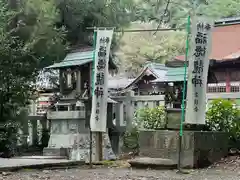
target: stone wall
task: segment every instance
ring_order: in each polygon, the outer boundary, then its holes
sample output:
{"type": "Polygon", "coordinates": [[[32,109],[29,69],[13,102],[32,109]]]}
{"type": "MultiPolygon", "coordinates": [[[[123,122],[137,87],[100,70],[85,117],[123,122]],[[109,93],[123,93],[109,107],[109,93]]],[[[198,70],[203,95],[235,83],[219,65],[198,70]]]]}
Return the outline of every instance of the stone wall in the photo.
{"type": "MultiPolygon", "coordinates": [[[[228,151],[228,136],[226,133],[216,132],[187,131],[186,131],[185,131],[183,135],[182,144],[182,166],[185,167],[195,168],[205,166],[210,164],[218,160],[227,155],[228,151]]],[[[171,159],[177,163],[178,159],[178,146],[179,140],[178,131],[159,130],[157,131],[141,131],[139,136],[140,156],[150,157],[155,158],[166,158],[171,159]]]]}

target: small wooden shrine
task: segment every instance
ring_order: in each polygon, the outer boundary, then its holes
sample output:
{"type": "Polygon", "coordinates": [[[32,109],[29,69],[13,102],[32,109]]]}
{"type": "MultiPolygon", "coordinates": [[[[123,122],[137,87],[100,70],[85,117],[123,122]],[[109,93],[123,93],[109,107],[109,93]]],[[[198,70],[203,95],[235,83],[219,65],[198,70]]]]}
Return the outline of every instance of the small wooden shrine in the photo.
{"type": "MultiPolygon", "coordinates": [[[[51,106],[47,113],[47,117],[51,122],[51,134],[48,147],[44,149],[44,155],[49,155],[66,156],[73,160],[83,160],[89,152],[90,137],[89,132],[89,124],[91,109],[91,104],[89,107],[89,103],[91,100],[91,86],[93,70],[93,49],[89,48],[87,49],[74,51],[68,54],[62,62],[54,64],[46,68],[59,70],[60,95],[55,95],[50,98],[51,106]]],[[[109,72],[113,73],[117,68],[111,57],[109,63],[109,72]]],[[[107,102],[111,103],[113,102],[110,98],[107,102]]]]}

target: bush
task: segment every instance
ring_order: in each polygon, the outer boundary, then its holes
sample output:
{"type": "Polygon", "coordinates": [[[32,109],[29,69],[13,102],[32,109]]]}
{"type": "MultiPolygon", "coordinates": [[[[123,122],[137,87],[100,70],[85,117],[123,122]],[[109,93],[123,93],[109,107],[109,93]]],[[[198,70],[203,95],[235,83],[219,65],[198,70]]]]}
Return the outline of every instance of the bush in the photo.
{"type": "Polygon", "coordinates": [[[138,142],[139,138],[139,132],[137,127],[136,126],[132,128],[133,129],[127,130],[124,134],[123,139],[123,143],[124,151],[129,151],[133,152],[137,154],[138,152],[139,146],[138,142]]]}
{"type": "Polygon", "coordinates": [[[159,107],[151,108],[144,108],[139,110],[135,113],[134,122],[135,120],[135,125],[139,127],[142,127],[146,129],[161,129],[165,127],[166,123],[166,117],[165,108],[162,106],[157,106],[159,107]]]}
{"type": "Polygon", "coordinates": [[[159,106],[155,108],[146,108],[140,109],[135,113],[133,121],[133,126],[132,128],[127,130],[124,135],[123,138],[123,145],[126,151],[131,151],[135,153],[133,154],[138,154],[139,148],[138,139],[139,141],[139,128],[152,129],[160,129],[164,128],[166,124],[165,115],[165,110],[163,106],[159,106]]]}
{"type": "Polygon", "coordinates": [[[15,122],[10,122],[12,121],[5,123],[0,126],[0,157],[8,158],[14,156],[15,154],[16,146],[18,138],[18,130],[19,124],[15,122]]]}
{"type": "Polygon", "coordinates": [[[218,99],[217,100],[213,100],[210,104],[210,106],[206,114],[206,123],[209,129],[213,131],[219,131],[228,132],[230,136],[230,140],[235,141],[236,141],[240,139],[240,113],[239,109],[235,106],[234,102],[230,100],[218,99]]]}

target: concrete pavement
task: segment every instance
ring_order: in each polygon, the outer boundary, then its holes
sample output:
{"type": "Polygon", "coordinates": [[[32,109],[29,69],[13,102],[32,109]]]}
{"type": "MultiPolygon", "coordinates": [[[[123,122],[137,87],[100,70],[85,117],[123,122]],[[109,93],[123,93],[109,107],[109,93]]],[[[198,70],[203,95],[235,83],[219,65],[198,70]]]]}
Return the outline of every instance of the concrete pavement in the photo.
{"type": "Polygon", "coordinates": [[[1,158],[0,161],[0,172],[7,171],[14,171],[22,169],[34,169],[51,168],[49,167],[54,168],[60,167],[79,166],[83,165],[86,163],[83,161],[72,161],[64,159],[50,159],[52,158],[46,159],[46,157],[42,157],[42,158],[38,156],[39,157],[34,158],[33,156],[32,158],[28,157],[24,158],[25,157],[13,158],[9,159],[1,158]]]}

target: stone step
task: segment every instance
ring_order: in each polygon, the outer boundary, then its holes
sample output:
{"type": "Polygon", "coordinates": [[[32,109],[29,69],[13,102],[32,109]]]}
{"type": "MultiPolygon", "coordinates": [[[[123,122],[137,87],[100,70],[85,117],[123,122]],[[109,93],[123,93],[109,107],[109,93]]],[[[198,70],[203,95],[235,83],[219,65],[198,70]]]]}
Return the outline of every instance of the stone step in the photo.
{"type": "Polygon", "coordinates": [[[63,169],[70,168],[74,168],[78,167],[85,165],[85,162],[83,161],[71,161],[64,159],[33,159],[15,158],[7,159],[1,158],[0,161],[1,161],[0,166],[0,175],[2,171],[3,172],[16,171],[23,169],[37,169],[37,170],[46,168],[49,169],[60,169],[65,168],[63,169]]]}
{"type": "Polygon", "coordinates": [[[55,159],[67,159],[67,157],[63,156],[22,156],[20,157],[15,157],[12,159],[34,159],[39,160],[37,159],[41,160],[42,159],[46,160],[50,159],[54,160],[55,159]]]}
{"type": "Polygon", "coordinates": [[[141,168],[145,168],[162,169],[171,169],[169,170],[175,169],[177,168],[177,164],[172,161],[173,160],[167,159],[157,158],[141,157],[137,157],[137,158],[129,160],[128,163],[132,166],[130,167],[141,168]]]}
{"type": "Polygon", "coordinates": [[[69,149],[67,148],[44,148],[43,151],[43,156],[48,156],[63,157],[69,157],[69,149]]]}

